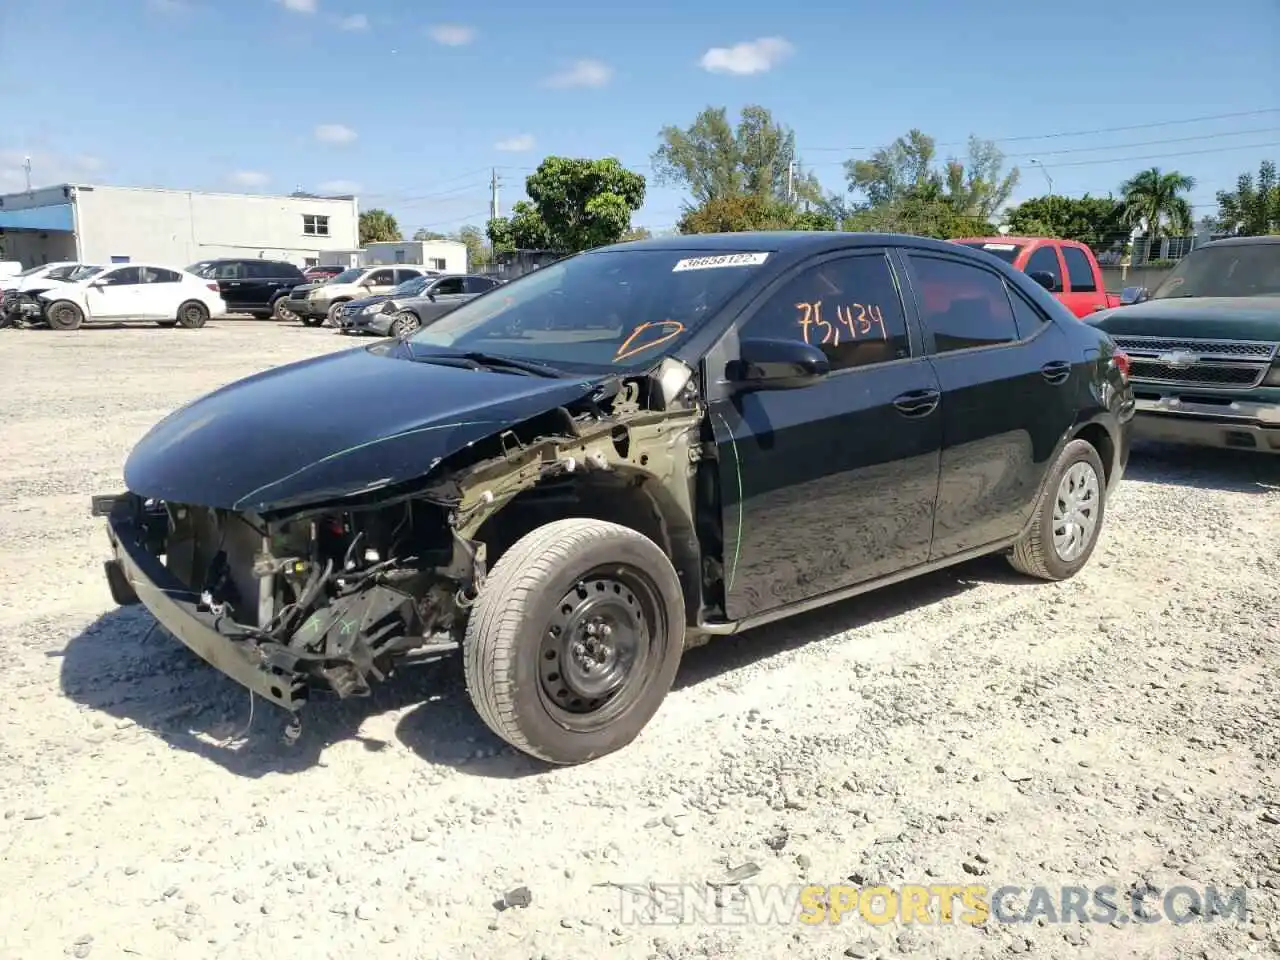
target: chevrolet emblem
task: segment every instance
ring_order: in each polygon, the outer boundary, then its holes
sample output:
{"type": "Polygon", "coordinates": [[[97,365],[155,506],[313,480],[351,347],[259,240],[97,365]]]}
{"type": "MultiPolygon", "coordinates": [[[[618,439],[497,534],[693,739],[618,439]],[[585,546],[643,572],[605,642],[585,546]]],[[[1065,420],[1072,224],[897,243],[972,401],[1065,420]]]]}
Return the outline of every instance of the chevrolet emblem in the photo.
{"type": "Polygon", "coordinates": [[[1179,350],[1160,354],[1157,360],[1161,363],[1177,369],[1184,369],[1190,367],[1196,362],[1198,358],[1197,354],[1183,350],[1179,350]]]}

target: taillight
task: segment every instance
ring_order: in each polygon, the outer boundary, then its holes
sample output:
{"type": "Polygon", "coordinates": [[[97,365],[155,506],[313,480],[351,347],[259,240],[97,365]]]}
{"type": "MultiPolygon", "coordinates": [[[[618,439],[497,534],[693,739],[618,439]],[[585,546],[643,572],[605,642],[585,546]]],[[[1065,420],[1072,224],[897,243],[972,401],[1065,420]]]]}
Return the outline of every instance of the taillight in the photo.
{"type": "Polygon", "coordinates": [[[214,292],[218,292],[221,290],[216,282],[211,282],[206,284],[208,289],[214,292]]]}
{"type": "Polygon", "coordinates": [[[1128,381],[1130,377],[1130,359],[1126,353],[1117,349],[1113,354],[1111,362],[1119,371],[1124,380],[1128,381]]]}

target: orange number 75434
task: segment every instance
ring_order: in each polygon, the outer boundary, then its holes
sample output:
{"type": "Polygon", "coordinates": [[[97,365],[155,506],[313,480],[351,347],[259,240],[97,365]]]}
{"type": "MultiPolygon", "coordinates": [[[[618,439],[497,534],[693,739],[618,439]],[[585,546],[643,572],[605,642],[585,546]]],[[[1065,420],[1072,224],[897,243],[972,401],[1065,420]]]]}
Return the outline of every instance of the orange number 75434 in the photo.
{"type": "Polygon", "coordinates": [[[836,305],[836,319],[833,323],[822,318],[822,301],[808,303],[797,303],[798,319],[806,343],[813,343],[810,332],[811,328],[819,328],[823,331],[819,345],[839,345],[842,330],[847,331],[849,339],[855,340],[872,336],[882,340],[888,340],[880,305],[854,303],[846,306],[836,305]]]}

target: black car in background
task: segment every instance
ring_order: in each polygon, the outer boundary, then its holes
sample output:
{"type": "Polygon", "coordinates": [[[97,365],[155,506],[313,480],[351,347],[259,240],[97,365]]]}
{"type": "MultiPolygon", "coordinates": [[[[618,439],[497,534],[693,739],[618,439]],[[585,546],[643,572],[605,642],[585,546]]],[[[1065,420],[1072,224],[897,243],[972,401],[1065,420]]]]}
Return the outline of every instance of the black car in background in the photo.
{"type": "Polygon", "coordinates": [[[143,603],[176,638],[261,697],[296,713],[316,687],[345,697],[366,695],[397,668],[453,656],[480,717],[513,747],[554,764],[582,763],[619,749],[636,737],[662,705],[687,648],[980,556],[1003,553],[1022,574],[1051,581],[1072,577],[1088,562],[1127,464],[1134,403],[1126,356],[1025,274],[980,251],[916,236],[822,232],[766,232],[660,238],[602,247],[554,263],[463,304],[411,336],[275,367],[193,401],[162,420],[135,446],[123,468],[126,492],[94,498],[94,513],[108,517],[107,581],[118,604],[143,603]]]}
{"type": "Polygon", "coordinates": [[[249,314],[258,319],[292,320],[297,318],[287,309],[287,298],[293,287],[307,282],[300,267],[286,261],[251,258],[220,258],[200,261],[187,267],[186,271],[217,283],[220,293],[232,314],[249,314]]]}

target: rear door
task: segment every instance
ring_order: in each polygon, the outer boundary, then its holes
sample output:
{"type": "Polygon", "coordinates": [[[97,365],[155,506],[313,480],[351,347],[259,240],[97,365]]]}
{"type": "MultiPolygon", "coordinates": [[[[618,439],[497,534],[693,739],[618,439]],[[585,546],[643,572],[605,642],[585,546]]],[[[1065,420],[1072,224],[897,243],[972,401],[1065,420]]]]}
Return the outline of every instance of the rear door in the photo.
{"type": "Polygon", "coordinates": [[[464,278],[464,290],[468,297],[473,297],[486,292],[497,286],[497,282],[490,278],[478,276],[468,276],[464,278]]]}
{"type": "Polygon", "coordinates": [[[220,294],[228,306],[228,311],[232,313],[244,312],[253,309],[253,285],[249,280],[246,262],[238,260],[226,260],[215,264],[208,274],[209,278],[218,284],[220,294]]]}
{"type": "Polygon", "coordinates": [[[155,267],[142,267],[140,270],[142,282],[139,292],[139,317],[150,319],[176,319],[179,307],[184,296],[182,275],[177,271],[155,267]]]}
{"type": "Polygon", "coordinates": [[[301,273],[294,268],[290,271],[291,265],[274,261],[260,260],[245,260],[245,276],[242,289],[245,307],[263,311],[268,310],[279,294],[302,282],[301,273]]]}
{"type": "Polygon", "coordinates": [[[705,360],[719,484],[726,613],[732,619],[757,614],[922,564],[929,556],[942,436],[938,381],[904,305],[894,266],[883,248],[823,255],[791,269],[767,288],[705,360]],[[825,380],[805,388],[732,393],[723,382],[724,364],[736,358],[740,338],[800,339],[822,347],[834,371],[825,380]]]}
{"type": "Polygon", "coordinates": [[[398,268],[395,272],[394,277],[396,286],[397,286],[423,276],[421,271],[408,268],[398,268]]]}
{"type": "Polygon", "coordinates": [[[915,251],[908,255],[910,281],[929,351],[941,385],[942,446],[937,507],[930,560],[942,560],[1016,535],[1028,520],[1045,473],[1062,438],[1075,422],[1075,394],[1086,374],[1083,356],[1075,355],[1068,336],[991,268],[940,253],[915,251]]]}
{"type": "Polygon", "coordinates": [[[1065,264],[1067,281],[1066,289],[1060,298],[1063,302],[1077,317],[1083,318],[1106,306],[1105,291],[1100,289],[1097,276],[1090,258],[1082,248],[1073,244],[1062,243],[1060,247],[1060,252],[1065,264]]]}

